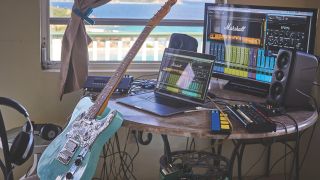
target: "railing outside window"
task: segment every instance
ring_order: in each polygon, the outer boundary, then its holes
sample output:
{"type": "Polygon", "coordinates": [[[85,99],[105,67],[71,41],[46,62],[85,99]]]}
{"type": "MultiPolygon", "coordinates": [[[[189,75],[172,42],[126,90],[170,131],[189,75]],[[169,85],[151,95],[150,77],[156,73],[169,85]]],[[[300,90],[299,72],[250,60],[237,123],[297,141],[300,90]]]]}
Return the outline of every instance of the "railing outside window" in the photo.
{"type": "MultiPolygon", "coordinates": [[[[165,1],[163,0],[146,0],[144,1],[114,0],[109,3],[101,7],[95,9],[91,17],[97,23],[94,25],[86,25],[87,32],[93,41],[88,47],[90,63],[95,64],[118,63],[116,62],[121,61],[135,41],[150,17],[155,13],[165,1]]],[[[161,60],[164,48],[168,47],[169,40],[172,33],[182,33],[190,35],[196,38],[199,44],[198,52],[201,52],[202,45],[203,23],[203,18],[204,2],[213,2],[208,0],[178,0],[178,3],[172,9],[170,13],[152,32],[145,42],[135,58],[134,62],[139,64],[158,64],[161,60]]],[[[42,5],[42,42],[42,66],[45,68],[54,68],[59,66],[61,51],[61,43],[63,34],[70,17],[73,0],[49,0],[42,5]]]]}

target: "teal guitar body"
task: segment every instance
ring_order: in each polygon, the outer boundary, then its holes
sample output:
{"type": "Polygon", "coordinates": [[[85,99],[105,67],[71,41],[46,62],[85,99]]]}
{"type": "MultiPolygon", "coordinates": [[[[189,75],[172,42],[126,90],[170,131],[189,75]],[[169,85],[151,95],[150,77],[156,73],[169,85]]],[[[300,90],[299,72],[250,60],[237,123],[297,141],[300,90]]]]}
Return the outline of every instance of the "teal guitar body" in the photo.
{"type": "Polygon", "coordinates": [[[40,179],[46,180],[65,179],[77,179],[88,180],[92,178],[95,173],[96,169],[103,146],[117,131],[121,126],[123,119],[120,113],[112,111],[107,107],[102,114],[95,119],[87,120],[83,120],[85,114],[93,104],[90,98],[85,97],[79,102],[76,107],[67,126],[62,133],[53,140],[42,154],[38,164],[37,172],[40,179]]]}

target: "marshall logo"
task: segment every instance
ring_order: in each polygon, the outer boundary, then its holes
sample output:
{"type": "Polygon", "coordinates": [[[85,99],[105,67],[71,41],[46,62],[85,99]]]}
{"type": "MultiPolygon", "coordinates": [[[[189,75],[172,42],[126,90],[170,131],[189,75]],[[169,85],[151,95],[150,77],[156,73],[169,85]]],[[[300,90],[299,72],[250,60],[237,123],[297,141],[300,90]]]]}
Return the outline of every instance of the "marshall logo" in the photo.
{"type": "Polygon", "coordinates": [[[235,26],[230,23],[228,23],[227,26],[224,27],[225,30],[231,31],[244,32],[247,27],[246,26],[238,27],[240,26],[235,26]]]}
{"type": "Polygon", "coordinates": [[[290,27],[288,26],[281,26],[281,29],[284,30],[290,30],[290,27]]]}

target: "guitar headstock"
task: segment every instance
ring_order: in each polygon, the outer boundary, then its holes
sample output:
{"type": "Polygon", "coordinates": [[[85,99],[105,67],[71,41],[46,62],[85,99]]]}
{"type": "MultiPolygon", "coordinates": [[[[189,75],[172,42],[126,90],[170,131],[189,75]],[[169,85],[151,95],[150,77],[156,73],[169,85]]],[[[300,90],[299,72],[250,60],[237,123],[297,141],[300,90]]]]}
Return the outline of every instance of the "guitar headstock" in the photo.
{"type": "Polygon", "coordinates": [[[168,12],[169,12],[171,8],[177,1],[178,0],[168,0],[161,8],[153,17],[148,23],[148,25],[152,26],[153,25],[157,24],[162,20],[164,16],[166,16],[168,12]]]}

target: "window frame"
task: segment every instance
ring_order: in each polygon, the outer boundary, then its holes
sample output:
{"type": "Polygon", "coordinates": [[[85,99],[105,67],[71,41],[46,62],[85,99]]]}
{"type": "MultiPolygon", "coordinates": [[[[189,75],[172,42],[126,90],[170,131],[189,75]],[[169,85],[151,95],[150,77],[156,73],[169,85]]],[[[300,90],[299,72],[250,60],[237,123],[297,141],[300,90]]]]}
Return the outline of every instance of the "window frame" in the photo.
{"type": "MultiPolygon", "coordinates": [[[[57,61],[50,61],[50,25],[54,24],[58,25],[67,25],[70,19],[71,18],[50,18],[49,0],[40,0],[41,16],[41,66],[43,70],[56,70],[60,69],[61,62],[57,61]]],[[[108,18],[94,18],[95,22],[95,25],[128,25],[145,26],[150,19],[140,19],[108,18]]],[[[133,61],[126,72],[158,72],[161,61],[151,62],[133,61]]],[[[114,72],[120,63],[119,61],[89,61],[89,72],[114,72]]],[[[178,26],[199,27],[203,26],[204,20],[162,20],[157,26],[178,26]]]]}

